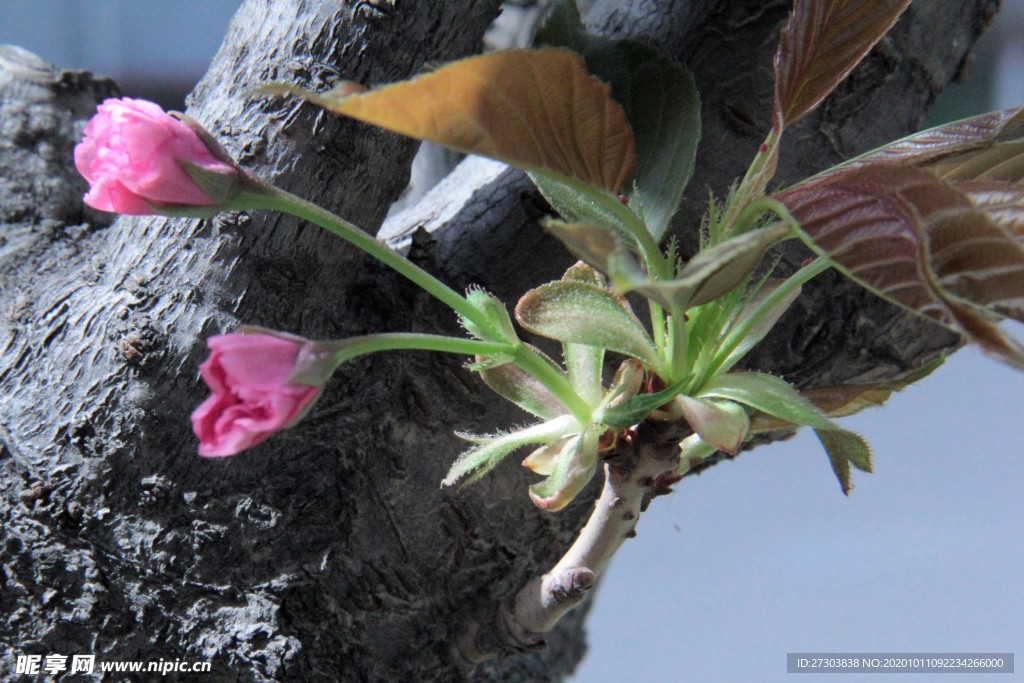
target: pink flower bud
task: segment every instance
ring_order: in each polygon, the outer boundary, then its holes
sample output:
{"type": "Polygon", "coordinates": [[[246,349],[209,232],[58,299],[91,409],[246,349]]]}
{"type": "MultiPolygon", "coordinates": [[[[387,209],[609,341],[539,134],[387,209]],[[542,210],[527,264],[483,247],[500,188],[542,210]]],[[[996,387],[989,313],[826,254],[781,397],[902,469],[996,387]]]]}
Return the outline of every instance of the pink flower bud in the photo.
{"type": "Polygon", "coordinates": [[[99,107],[97,114],[85,125],[85,137],[75,148],[75,165],[91,186],[83,201],[99,210],[134,215],[160,214],[162,205],[173,211],[186,207],[206,207],[221,205],[228,199],[240,170],[214,150],[188,125],[166,113],[156,104],[142,99],[106,99],[99,107]]]}
{"type": "Polygon", "coordinates": [[[313,342],[299,338],[273,336],[269,334],[243,334],[233,333],[213,337],[207,340],[212,355],[200,367],[201,375],[214,394],[192,413],[193,430],[200,439],[199,454],[203,456],[223,456],[232,455],[258,444],[274,433],[290,426],[301,418],[319,395],[322,387],[291,382],[293,376],[302,371],[308,359],[317,357],[313,342]]]}

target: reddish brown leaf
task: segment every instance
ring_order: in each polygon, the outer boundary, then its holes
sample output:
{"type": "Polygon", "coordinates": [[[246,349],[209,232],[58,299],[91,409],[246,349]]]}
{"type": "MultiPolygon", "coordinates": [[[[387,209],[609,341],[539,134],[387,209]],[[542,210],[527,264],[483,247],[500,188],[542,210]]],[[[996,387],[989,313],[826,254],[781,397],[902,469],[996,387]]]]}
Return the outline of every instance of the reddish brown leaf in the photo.
{"type": "Polygon", "coordinates": [[[941,304],[932,293],[923,267],[924,252],[919,233],[913,227],[917,222],[917,217],[912,207],[899,197],[885,192],[884,186],[850,178],[842,182],[818,185],[801,185],[777,195],[820,249],[827,254],[851,277],[881,296],[941,323],[946,324],[946,315],[941,304]]]}
{"type": "Polygon", "coordinates": [[[950,183],[943,182],[925,170],[878,165],[837,172],[821,180],[806,183],[776,195],[787,207],[813,242],[853,279],[883,297],[967,336],[1007,362],[1024,367],[1024,349],[998,329],[991,319],[1001,315],[1024,321],[1024,248],[950,183]]]}
{"type": "Polygon", "coordinates": [[[1024,105],[1016,109],[989,113],[936,127],[897,140],[821,174],[823,176],[844,168],[856,168],[881,165],[910,166],[926,169],[944,180],[957,181],[972,180],[1015,183],[1024,182],[1024,105]]]}
{"type": "Polygon", "coordinates": [[[1016,183],[1024,182],[1024,106],[1003,111],[992,112],[940,126],[907,137],[856,158],[840,167],[859,167],[882,164],[912,166],[927,169],[940,178],[951,181],[982,180],[1016,183]]]}
{"type": "Polygon", "coordinates": [[[1014,237],[1024,247],[1024,183],[1014,184],[996,181],[964,181],[955,183],[956,188],[965,194],[973,204],[985,212],[994,223],[1014,237]]]}
{"type": "Polygon", "coordinates": [[[469,153],[491,157],[531,171],[552,171],[616,193],[631,173],[635,162],[634,139],[622,108],[611,98],[610,87],[589,75],[581,58],[571,51],[551,48],[538,50],[508,50],[460,60],[413,79],[363,92],[361,86],[344,83],[321,95],[280,83],[262,88],[265,93],[298,95],[332,111],[421,140],[428,140],[469,153]]]}
{"type": "Polygon", "coordinates": [[[892,25],[909,4],[909,0],[796,0],[787,24],[783,29],[775,61],[775,107],[778,127],[792,123],[812,110],[842,81],[892,25]]]}

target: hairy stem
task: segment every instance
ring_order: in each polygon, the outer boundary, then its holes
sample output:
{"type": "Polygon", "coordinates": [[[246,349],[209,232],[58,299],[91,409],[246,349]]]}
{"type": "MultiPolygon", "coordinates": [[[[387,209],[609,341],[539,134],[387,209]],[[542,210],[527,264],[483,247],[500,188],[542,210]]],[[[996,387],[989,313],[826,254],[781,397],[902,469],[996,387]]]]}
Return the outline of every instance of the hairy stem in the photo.
{"type": "Polygon", "coordinates": [[[335,360],[339,365],[356,357],[378,352],[394,350],[419,350],[452,353],[471,356],[480,355],[490,355],[515,352],[515,347],[506,343],[481,341],[469,339],[418,333],[380,333],[345,339],[323,344],[335,352],[335,360]]]}
{"type": "MultiPolygon", "coordinates": [[[[296,195],[253,179],[253,189],[235,200],[235,204],[244,209],[271,209],[285,212],[316,224],[335,234],[405,277],[476,325],[493,339],[508,346],[507,333],[489,316],[466,298],[388,246],[344,219],[296,195]]],[[[584,424],[590,420],[591,408],[572,387],[567,378],[548,364],[535,350],[517,341],[512,348],[503,348],[501,352],[514,352],[513,363],[536,378],[555,394],[564,405],[584,424]]],[[[450,342],[430,350],[446,351],[452,347],[450,342]]],[[[391,337],[399,343],[412,340],[391,337]]],[[[394,346],[393,348],[415,348],[394,346]]]]}

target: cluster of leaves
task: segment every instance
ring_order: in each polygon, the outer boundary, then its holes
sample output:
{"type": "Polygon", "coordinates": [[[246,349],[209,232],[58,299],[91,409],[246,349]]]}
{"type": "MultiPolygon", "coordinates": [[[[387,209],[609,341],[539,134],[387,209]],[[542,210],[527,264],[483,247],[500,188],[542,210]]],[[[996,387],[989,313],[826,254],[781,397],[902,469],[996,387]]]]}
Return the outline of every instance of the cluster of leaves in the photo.
{"type": "MultiPolygon", "coordinates": [[[[1000,315],[1024,321],[1024,110],[987,115],[920,134],[871,153],[773,195],[766,195],[785,128],[814,109],[894,23],[910,0],[798,0],[783,31],[775,63],[775,107],[772,130],[746,175],[721,205],[713,202],[703,228],[701,252],[683,264],[672,243],[661,247],[694,166],[700,131],[700,101],[690,73],[669,57],[640,43],[588,35],[572,0],[558,0],[536,37],[540,49],[499,52],[458,61],[414,79],[370,90],[348,82],[321,94],[275,85],[271,92],[297,94],[327,109],[419,139],[498,159],[525,170],[559,216],[543,223],[580,261],[561,278],[524,294],[514,312],[521,328],[562,343],[562,363],[545,357],[543,369],[525,367],[508,354],[479,358],[473,367],[492,389],[539,419],[536,424],[495,436],[465,436],[475,445],[455,462],[445,484],[476,479],[518,448],[535,447],[523,464],[546,479],[530,488],[533,501],[544,509],[561,509],[593,478],[601,450],[644,419],[684,423],[693,434],[682,442],[681,472],[717,451],[735,453],[754,434],[809,426],[817,432],[845,492],[851,488],[850,467],[871,471],[871,455],[865,441],[829,420],[885,401],[890,393],[929,373],[936,363],[887,384],[829,387],[801,393],[779,377],[733,368],[775,325],[808,280],[831,264],[878,295],[962,334],[1013,365],[1024,368],[1024,350],[993,324],[1000,315]],[[783,280],[755,273],[773,244],[799,236],[824,258],[783,280]],[[632,291],[644,298],[651,323],[645,327],[624,295],[632,291]],[[626,356],[610,383],[602,375],[606,354],[626,356]]],[[[469,297],[518,343],[505,309],[486,293],[474,292],[469,297]]],[[[487,341],[487,332],[467,323],[470,334],[487,341]]]]}

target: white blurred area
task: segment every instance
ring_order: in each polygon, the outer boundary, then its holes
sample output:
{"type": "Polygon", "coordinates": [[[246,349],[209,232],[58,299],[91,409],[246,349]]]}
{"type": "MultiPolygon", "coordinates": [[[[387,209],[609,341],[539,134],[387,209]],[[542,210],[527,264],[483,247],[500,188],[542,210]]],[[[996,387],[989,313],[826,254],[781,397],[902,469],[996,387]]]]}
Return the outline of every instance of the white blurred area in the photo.
{"type": "Polygon", "coordinates": [[[997,55],[994,73],[992,99],[993,109],[1003,109],[1024,104],[1024,0],[1004,0],[1002,9],[995,22],[993,39],[997,44],[996,51],[997,55]]]}
{"type": "Polygon", "coordinates": [[[113,78],[126,96],[153,99],[168,108],[181,109],[186,95],[201,77],[220,45],[231,17],[241,4],[239,0],[0,0],[0,42],[20,45],[61,68],[89,70],[96,74],[113,78]]]}

